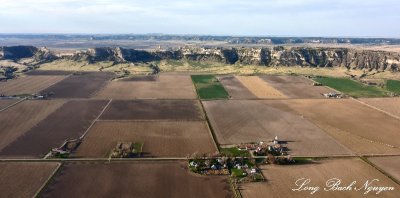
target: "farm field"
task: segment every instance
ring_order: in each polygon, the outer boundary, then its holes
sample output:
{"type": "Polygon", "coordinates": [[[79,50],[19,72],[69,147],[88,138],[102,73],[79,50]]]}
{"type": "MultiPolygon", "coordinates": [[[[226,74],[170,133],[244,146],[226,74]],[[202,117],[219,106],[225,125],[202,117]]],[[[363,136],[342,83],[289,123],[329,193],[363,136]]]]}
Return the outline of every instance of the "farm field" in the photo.
{"type": "Polygon", "coordinates": [[[328,86],[338,91],[350,96],[358,98],[361,97],[383,97],[388,96],[389,92],[386,90],[382,88],[374,86],[368,86],[350,79],[346,78],[321,77],[317,78],[314,79],[314,80],[326,86],[328,86]]]}
{"type": "Polygon", "coordinates": [[[28,72],[27,72],[24,74],[31,76],[40,75],[38,76],[45,75],[53,75],[51,76],[58,75],[62,75],[66,76],[75,73],[72,71],[54,70],[33,70],[28,72]]]}
{"type": "Polygon", "coordinates": [[[55,162],[0,162],[0,187],[1,197],[13,198],[26,197],[34,197],[40,189],[51,176],[60,164],[55,162]]]}
{"type": "Polygon", "coordinates": [[[226,177],[215,176],[211,177],[196,175],[188,172],[186,164],[177,162],[149,162],[144,161],[139,163],[65,163],[57,175],[52,180],[46,189],[40,195],[40,197],[80,197],[84,191],[86,197],[132,197],[130,196],[139,197],[233,197],[229,184],[226,177]]]}
{"type": "MultiPolygon", "coordinates": [[[[388,115],[364,105],[351,99],[342,99],[340,100],[336,99],[334,100],[294,100],[286,101],[286,104],[291,108],[295,110],[306,119],[316,124],[322,128],[329,129],[334,129],[351,134],[363,139],[384,145],[386,147],[392,148],[385,145],[391,145],[398,148],[400,146],[400,142],[397,141],[400,136],[399,130],[400,126],[400,122],[396,119],[388,115]]],[[[357,145],[348,145],[351,146],[357,147],[357,145]]]]}
{"type": "Polygon", "coordinates": [[[0,151],[6,147],[9,144],[25,134],[29,130],[62,106],[66,102],[62,100],[26,100],[4,111],[0,112],[0,151]]]}
{"type": "Polygon", "coordinates": [[[200,104],[197,100],[132,100],[128,101],[122,100],[113,100],[99,119],[104,120],[202,120],[203,116],[200,104]]]}
{"type": "Polygon", "coordinates": [[[43,90],[42,93],[53,93],[52,98],[89,98],[99,90],[105,85],[107,81],[111,80],[114,75],[115,74],[103,72],[80,72],[82,73],[77,73],[66,78],[58,83],[43,90]]]}
{"type": "Polygon", "coordinates": [[[391,79],[387,80],[386,89],[387,89],[392,92],[398,94],[400,94],[400,81],[398,80],[389,80],[391,79]]]}
{"type": "Polygon", "coordinates": [[[273,87],[263,80],[258,76],[236,76],[236,80],[237,79],[251,92],[256,96],[259,98],[266,99],[277,99],[288,98],[284,94],[273,87]]]}
{"type": "MultiPolygon", "coordinates": [[[[290,154],[300,156],[309,156],[344,155],[351,154],[351,151],[337,143],[334,139],[329,136],[323,131],[312,123],[304,119],[295,113],[289,112],[283,107],[269,105],[269,101],[247,100],[232,100],[228,101],[204,101],[203,103],[219,144],[234,144],[265,141],[271,140],[277,135],[280,140],[289,142],[287,146],[290,150],[290,154]]],[[[272,100],[271,102],[277,103],[277,100],[272,100]]]]}
{"type": "Polygon", "coordinates": [[[356,154],[400,154],[400,148],[388,146],[379,142],[375,141],[371,141],[371,140],[352,133],[350,131],[342,130],[334,126],[324,123],[319,122],[314,120],[313,122],[328,134],[335,139],[341,144],[350,149],[356,154]]]}
{"type": "Polygon", "coordinates": [[[31,158],[42,157],[49,152],[51,148],[59,147],[66,139],[73,138],[79,138],[103,109],[108,101],[80,100],[76,101],[69,101],[45,119],[33,126],[21,136],[8,145],[0,151],[0,156],[13,158],[16,157],[29,157],[31,158]]]}
{"type": "Polygon", "coordinates": [[[229,95],[227,91],[226,91],[224,87],[214,75],[192,75],[191,77],[194,84],[199,98],[208,100],[213,99],[228,99],[229,95]]]}
{"type": "Polygon", "coordinates": [[[234,99],[251,99],[258,98],[244,86],[243,85],[235,76],[219,76],[218,79],[220,82],[228,92],[231,98],[234,99]]]}
{"type": "Polygon", "coordinates": [[[38,93],[43,90],[61,81],[66,78],[66,76],[58,75],[51,75],[46,76],[30,76],[20,77],[16,79],[10,80],[6,82],[0,82],[0,94],[3,94],[9,96],[23,94],[33,94],[38,93]]]}
{"type": "Polygon", "coordinates": [[[400,98],[396,97],[397,98],[377,98],[359,99],[359,100],[378,109],[382,110],[395,116],[400,117],[400,98]]]}
{"type": "Polygon", "coordinates": [[[293,166],[283,166],[269,165],[261,167],[263,174],[267,178],[268,182],[252,183],[248,183],[241,185],[241,193],[244,198],[269,197],[363,197],[367,196],[374,197],[400,197],[400,192],[398,189],[400,186],[381,173],[377,170],[360,159],[356,158],[339,159],[333,159],[319,160],[315,163],[293,166]],[[355,187],[362,189],[358,191],[354,190],[348,191],[325,191],[324,189],[326,181],[333,178],[341,179],[341,186],[348,186],[354,181],[356,181],[355,187]],[[371,179],[379,179],[379,181],[374,182],[372,186],[382,186],[395,187],[394,191],[382,192],[376,196],[375,192],[369,192],[366,196],[363,186],[368,179],[371,183],[371,179]],[[321,189],[313,194],[312,195],[310,190],[298,191],[292,191],[292,189],[297,189],[301,186],[295,186],[296,181],[302,178],[311,179],[310,183],[305,186],[313,187],[318,185],[321,189]]]}
{"type": "MultiPolygon", "coordinates": [[[[143,75],[141,76],[135,76],[121,79],[118,81],[137,82],[154,82],[160,79],[159,76],[155,75],[143,75]]],[[[162,76],[165,77],[165,75],[162,76]]]]}
{"type": "Polygon", "coordinates": [[[281,92],[289,98],[324,98],[323,94],[326,93],[332,92],[332,90],[326,87],[322,86],[313,86],[313,81],[301,76],[274,76],[270,75],[268,76],[259,76],[264,80],[273,87],[281,92]]]}
{"type": "Polygon", "coordinates": [[[158,76],[143,76],[135,77],[109,82],[94,98],[130,99],[196,99],[196,94],[192,83],[189,75],[177,74],[162,74],[158,76]]]}
{"type": "Polygon", "coordinates": [[[200,154],[213,153],[217,151],[205,122],[203,121],[188,121],[182,122],[178,121],[174,122],[168,121],[135,121],[114,122],[108,121],[98,121],[89,132],[77,152],[77,157],[96,157],[101,158],[108,157],[112,149],[116,146],[118,142],[139,142],[144,143],[143,150],[143,157],[184,157],[196,153],[200,154]]]}
{"type": "Polygon", "coordinates": [[[1,110],[9,106],[10,105],[11,105],[17,102],[19,100],[5,99],[0,99],[0,110],[1,110]]]}
{"type": "Polygon", "coordinates": [[[393,177],[394,178],[398,181],[400,181],[400,171],[399,167],[400,161],[400,156],[390,156],[386,157],[371,157],[367,159],[371,162],[386,173],[393,177]]]}
{"type": "MultiPolygon", "coordinates": [[[[291,75],[285,76],[270,75],[254,76],[242,76],[238,73],[222,75],[190,75],[193,73],[164,73],[157,75],[131,75],[125,78],[113,79],[112,73],[36,70],[27,73],[25,78],[33,78],[51,76],[63,78],[57,83],[45,89],[41,93],[55,92],[52,98],[41,99],[25,98],[19,103],[0,112],[0,197],[207,197],[241,197],[246,197],[400,197],[400,174],[398,166],[400,162],[400,120],[400,98],[364,98],[326,99],[320,94],[334,91],[328,87],[312,85],[313,81],[305,77],[291,75]],[[327,179],[339,178],[346,187],[354,180],[359,188],[368,180],[379,179],[375,184],[379,186],[393,186],[396,190],[375,195],[374,191],[365,196],[363,191],[324,192],[327,179]],[[313,195],[306,191],[294,192],[296,180],[302,178],[311,178],[310,185],[318,185],[322,188],[313,195]],[[258,145],[260,141],[269,142],[277,136],[280,144],[287,153],[258,145]],[[129,158],[114,158],[110,155],[120,142],[134,143],[134,147],[127,147],[113,153],[129,158]],[[82,138],[74,149],[61,146],[65,140],[82,138]],[[254,151],[259,146],[275,155],[282,155],[279,159],[272,156],[264,157],[254,151]],[[266,182],[254,182],[249,180],[263,180],[258,169],[254,170],[253,164],[260,168],[266,182]],[[244,156],[248,159],[224,157],[244,156]],[[210,159],[197,159],[204,156],[210,159]],[[225,176],[211,175],[220,173],[225,176]],[[52,148],[60,148],[51,152],[52,148]]],[[[372,92],[356,90],[346,82],[341,86],[363,96],[372,92]]],[[[0,110],[19,100],[0,99],[0,110]]],[[[109,67],[101,69],[112,70],[112,61],[109,67]]],[[[378,78],[380,84],[387,80],[378,78]]]]}

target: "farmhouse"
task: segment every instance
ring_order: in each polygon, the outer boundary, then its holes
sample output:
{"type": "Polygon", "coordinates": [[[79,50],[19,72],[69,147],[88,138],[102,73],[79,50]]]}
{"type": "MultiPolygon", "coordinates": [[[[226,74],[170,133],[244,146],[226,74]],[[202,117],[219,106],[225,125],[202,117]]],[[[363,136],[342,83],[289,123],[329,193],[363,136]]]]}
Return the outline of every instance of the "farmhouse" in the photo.
{"type": "Polygon", "coordinates": [[[342,98],[343,97],[342,94],[338,93],[331,92],[329,93],[324,93],[323,95],[327,98],[342,98]]]}

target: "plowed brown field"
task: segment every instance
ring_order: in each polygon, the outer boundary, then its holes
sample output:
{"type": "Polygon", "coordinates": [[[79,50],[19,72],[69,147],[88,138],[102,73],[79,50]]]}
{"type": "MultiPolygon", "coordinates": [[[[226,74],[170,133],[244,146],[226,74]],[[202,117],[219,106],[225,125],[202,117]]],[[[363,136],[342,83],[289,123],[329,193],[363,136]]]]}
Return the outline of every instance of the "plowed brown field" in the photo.
{"type": "Polygon", "coordinates": [[[301,198],[306,197],[330,197],[334,198],[339,197],[382,197],[395,198],[400,196],[399,185],[394,182],[371,166],[356,157],[352,159],[335,159],[318,161],[314,164],[299,165],[291,166],[262,166],[262,171],[268,182],[252,183],[246,183],[241,186],[241,192],[244,198],[271,197],[297,197],[301,198]],[[352,186],[352,190],[332,191],[334,190],[326,191],[324,188],[330,189],[330,187],[326,187],[326,182],[332,178],[340,179],[341,182],[340,187],[348,187],[354,180],[357,183],[352,186]],[[394,187],[395,191],[390,191],[382,192],[377,195],[372,191],[365,195],[364,185],[367,181],[372,182],[371,186],[381,186],[394,187]],[[311,195],[311,190],[296,191],[292,190],[300,187],[302,181],[297,182],[299,186],[295,185],[296,181],[303,178],[310,179],[310,183],[306,184],[302,189],[305,187],[320,187],[320,190],[311,195]],[[379,179],[379,181],[371,181],[374,179],[379,179]],[[355,187],[360,190],[354,190],[355,187]]]}
{"type": "Polygon", "coordinates": [[[102,90],[94,97],[98,98],[127,99],[195,99],[197,98],[192,81],[191,80],[190,75],[164,74],[160,74],[157,80],[148,79],[150,80],[137,80],[136,82],[134,77],[132,81],[123,80],[111,82],[102,90]]]}
{"type": "Polygon", "coordinates": [[[17,102],[19,100],[14,100],[6,99],[8,100],[0,99],[0,110],[1,110],[9,106],[10,105],[11,105],[17,102]]]}
{"type": "Polygon", "coordinates": [[[143,152],[145,157],[184,157],[196,153],[201,154],[210,153],[214,153],[217,151],[211,137],[206,124],[203,121],[167,122],[140,121],[136,122],[118,122],[100,121],[95,124],[88,134],[77,152],[77,156],[82,157],[108,157],[111,150],[116,146],[118,142],[124,141],[133,142],[140,142],[144,143],[143,152]]]}
{"type": "Polygon", "coordinates": [[[65,103],[65,101],[59,100],[28,100],[20,103],[0,113],[0,151],[9,144],[24,134],[37,124],[59,108],[65,103]]]}
{"type": "Polygon", "coordinates": [[[389,156],[385,157],[372,157],[367,159],[385,172],[390,175],[398,181],[400,181],[400,167],[399,169],[400,161],[400,156],[389,156]]]}
{"type": "Polygon", "coordinates": [[[155,197],[197,197],[201,198],[208,197],[233,197],[226,177],[216,176],[202,176],[189,173],[186,164],[174,162],[143,162],[134,163],[67,163],[63,165],[58,173],[50,183],[46,190],[44,190],[40,197],[79,197],[83,196],[88,197],[146,197],[150,198],[155,197]]]}
{"type": "Polygon", "coordinates": [[[69,101],[52,114],[25,133],[0,151],[0,156],[7,157],[42,157],[49,152],[51,148],[59,147],[66,139],[75,138],[79,138],[86,130],[106,105],[108,101],[82,100],[75,101],[69,101]]]}
{"type": "Polygon", "coordinates": [[[121,100],[113,100],[106,110],[99,119],[104,120],[202,120],[203,116],[200,104],[197,100],[133,100],[129,101],[121,100]]]}
{"type": "Polygon", "coordinates": [[[313,81],[301,76],[260,76],[260,78],[261,78],[270,84],[270,85],[278,90],[288,97],[291,98],[324,98],[323,94],[326,93],[332,92],[332,90],[326,87],[322,86],[313,86],[313,81]]]}
{"type": "Polygon", "coordinates": [[[47,162],[0,162],[0,187],[1,197],[13,198],[28,197],[34,197],[47,180],[59,166],[59,163],[47,162]]]}
{"type": "Polygon", "coordinates": [[[0,82],[0,94],[3,94],[8,96],[20,94],[33,94],[38,93],[44,89],[48,88],[48,87],[61,81],[65,78],[65,76],[55,75],[53,76],[30,76],[22,77],[4,82],[0,82]]]}
{"type": "Polygon", "coordinates": [[[232,99],[252,99],[257,98],[254,94],[245,87],[236,77],[232,76],[221,76],[217,78],[228,92],[232,99]]]}
{"type": "Polygon", "coordinates": [[[68,76],[68,77],[56,84],[47,88],[41,92],[44,93],[53,93],[52,98],[88,98],[95,94],[99,90],[107,83],[107,81],[111,80],[114,75],[113,73],[101,72],[84,72],[68,76]]]}
{"type": "Polygon", "coordinates": [[[396,97],[397,98],[375,98],[357,99],[367,104],[386,112],[398,117],[400,117],[400,98],[396,97]]]}
{"type": "Polygon", "coordinates": [[[399,153],[400,142],[398,140],[400,137],[400,121],[386,114],[366,106],[356,101],[349,99],[343,99],[341,100],[296,100],[284,101],[288,106],[295,110],[306,119],[316,124],[329,133],[334,134],[336,133],[338,140],[354,151],[359,153],[366,154],[399,153]],[[340,135],[340,133],[346,134],[348,135],[340,135]],[[391,146],[398,147],[393,149],[391,146]],[[371,145],[377,145],[376,147],[371,145]]]}
{"type": "Polygon", "coordinates": [[[288,112],[285,106],[271,106],[270,103],[279,102],[276,100],[261,101],[257,100],[232,100],[228,101],[204,101],[203,103],[217,138],[217,141],[221,144],[233,144],[264,141],[270,140],[277,136],[280,140],[288,142],[287,147],[289,148],[292,155],[312,156],[339,155],[351,154],[351,151],[344,147],[312,123],[295,113],[288,112]]]}

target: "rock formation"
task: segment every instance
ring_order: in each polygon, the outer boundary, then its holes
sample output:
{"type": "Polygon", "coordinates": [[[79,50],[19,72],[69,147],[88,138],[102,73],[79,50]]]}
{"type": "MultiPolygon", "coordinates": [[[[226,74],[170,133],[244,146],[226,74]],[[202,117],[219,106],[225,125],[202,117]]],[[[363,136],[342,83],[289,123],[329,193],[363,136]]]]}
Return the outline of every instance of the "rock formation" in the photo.
{"type": "Polygon", "coordinates": [[[385,71],[383,70],[399,71],[400,61],[400,54],[393,52],[362,50],[351,49],[347,48],[285,47],[279,46],[267,48],[216,48],[184,47],[174,50],[154,50],[150,51],[121,48],[110,48],[106,47],[89,49],[86,51],[80,51],[68,56],[57,56],[53,53],[45,48],[38,48],[30,46],[16,46],[12,47],[0,47],[0,59],[7,59],[16,60],[24,58],[33,58],[38,62],[52,61],[58,59],[68,59],[84,61],[91,63],[102,61],[112,61],[116,63],[131,62],[147,62],[167,59],[176,60],[206,61],[219,62],[229,64],[256,65],[265,66],[281,66],[328,67],[342,67],[354,69],[363,69],[385,71]]]}

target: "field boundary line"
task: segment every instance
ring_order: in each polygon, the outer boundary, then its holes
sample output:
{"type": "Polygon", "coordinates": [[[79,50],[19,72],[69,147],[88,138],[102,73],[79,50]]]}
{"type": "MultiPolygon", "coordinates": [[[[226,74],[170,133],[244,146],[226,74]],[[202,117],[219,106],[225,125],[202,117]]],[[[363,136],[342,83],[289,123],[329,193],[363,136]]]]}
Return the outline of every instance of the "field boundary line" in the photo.
{"type": "MultiPolygon", "coordinates": [[[[383,142],[372,140],[368,138],[364,137],[360,135],[354,134],[345,130],[340,129],[332,126],[329,126],[329,127],[342,132],[343,133],[350,134],[348,135],[353,136],[359,138],[364,141],[366,141],[372,143],[379,144],[384,146],[396,149],[400,148],[397,146],[391,145],[383,142]]],[[[347,146],[346,146],[343,144],[338,140],[321,127],[316,123],[312,122],[308,119],[304,117],[304,118],[315,125],[324,132],[330,137],[334,140],[339,144],[350,150],[351,152],[356,153],[356,152],[352,150],[352,149],[347,146]]]]}
{"type": "Polygon", "coordinates": [[[99,114],[93,121],[91,124],[86,130],[79,138],[79,139],[83,139],[89,131],[93,126],[95,123],[105,111],[111,103],[113,99],[109,99],[108,103],[106,105],[99,114]]]}
{"type": "MultiPolygon", "coordinates": [[[[44,162],[42,163],[49,162],[70,162],[68,161],[75,162],[92,162],[90,161],[97,162],[124,162],[147,161],[186,161],[192,159],[196,159],[198,158],[184,157],[152,157],[130,158],[106,158],[101,158],[46,158],[48,159],[40,158],[25,159],[21,158],[6,158],[0,159],[0,162],[44,162]]],[[[389,157],[400,156],[400,154],[363,154],[359,155],[338,155],[316,156],[291,156],[297,158],[313,158],[317,159],[322,158],[332,158],[330,159],[339,158],[348,158],[371,157],[389,157]]],[[[250,159],[266,159],[268,156],[255,156],[253,157],[243,157],[250,159]]],[[[218,157],[206,157],[200,159],[215,159],[218,157]]]]}
{"type": "Polygon", "coordinates": [[[105,90],[107,86],[111,83],[112,79],[111,79],[107,81],[106,81],[101,85],[100,85],[101,87],[93,92],[89,95],[89,98],[97,98],[100,93],[105,90]]]}
{"type": "Polygon", "coordinates": [[[192,158],[182,157],[164,157],[160,158],[156,157],[152,157],[132,158],[106,158],[102,157],[104,158],[48,158],[46,159],[42,158],[22,159],[24,158],[18,159],[19,158],[4,159],[0,159],[0,162],[40,162],[44,163],[49,162],[61,162],[59,163],[66,162],[128,162],[149,161],[186,161],[192,158]]]}
{"type": "Polygon", "coordinates": [[[203,122],[206,120],[204,119],[139,119],[125,120],[111,119],[98,119],[97,122],[203,122]]]}
{"type": "Polygon", "coordinates": [[[195,82],[194,82],[192,78],[192,74],[189,74],[190,81],[192,82],[192,88],[195,94],[196,98],[196,100],[199,100],[200,102],[201,99],[197,91],[197,87],[195,82]]]}
{"type": "Polygon", "coordinates": [[[51,180],[60,169],[62,165],[62,164],[60,161],[55,169],[42,185],[37,191],[33,197],[39,197],[39,195],[45,188],[49,184],[51,180]]]}
{"type": "MultiPolygon", "coordinates": [[[[69,74],[69,75],[64,76],[64,78],[59,79],[59,80],[54,82],[48,86],[38,91],[38,93],[39,93],[45,90],[46,89],[51,87],[67,78],[73,74],[69,74]]],[[[53,75],[48,75],[51,76],[55,76],[53,75]]],[[[45,74],[44,76],[46,76],[45,74]]],[[[61,76],[63,76],[62,74],[61,76]]]]}
{"type": "Polygon", "coordinates": [[[0,110],[0,112],[2,112],[20,103],[28,99],[26,98],[22,98],[24,99],[19,100],[14,103],[7,106],[0,110]]]}
{"type": "Polygon", "coordinates": [[[201,100],[200,103],[203,113],[204,114],[207,127],[212,139],[217,151],[218,151],[219,154],[220,150],[214,130],[209,119],[206,111],[202,102],[201,100]]]}
{"type": "Polygon", "coordinates": [[[360,157],[362,161],[363,161],[374,168],[381,173],[390,179],[397,184],[400,185],[400,181],[399,181],[395,178],[393,177],[388,173],[382,169],[378,166],[373,163],[374,162],[369,161],[367,157],[360,157]]]}
{"type": "Polygon", "coordinates": [[[46,89],[51,88],[54,86],[58,83],[71,77],[73,74],[69,74],[65,76],[66,77],[62,79],[56,83],[55,83],[51,85],[46,88],[44,88],[43,90],[39,90],[42,91],[46,89]]]}
{"type": "Polygon", "coordinates": [[[363,101],[356,99],[352,97],[350,98],[368,107],[381,112],[386,114],[396,119],[400,120],[400,117],[397,116],[393,114],[383,110],[379,108],[372,105],[368,104],[363,101]]]}
{"type": "MultiPolygon", "coordinates": [[[[344,148],[345,148],[349,151],[350,151],[351,154],[355,155],[356,153],[356,152],[347,146],[345,145],[328,132],[326,131],[328,130],[325,130],[320,126],[316,123],[311,121],[313,120],[309,119],[302,115],[302,118],[309,122],[318,128],[323,132],[335,142],[339,145],[343,147],[344,148]]],[[[338,129],[334,127],[333,127],[331,128],[338,129]]],[[[343,132],[347,132],[348,133],[347,131],[343,131],[343,132]]]]}
{"type": "Polygon", "coordinates": [[[228,179],[231,187],[235,195],[235,198],[242,198],[242,196],[240,190],[240,185],[237,185],[234,180],[234,179],[231,178],[231,176],[228,176],[228,179]]]}

